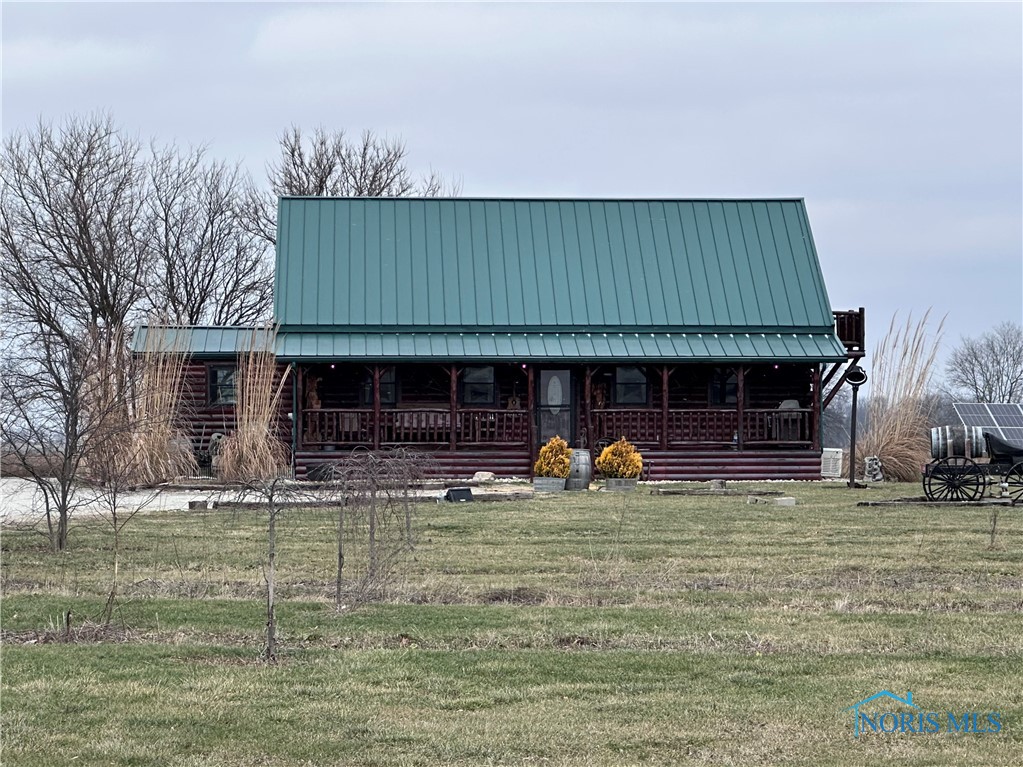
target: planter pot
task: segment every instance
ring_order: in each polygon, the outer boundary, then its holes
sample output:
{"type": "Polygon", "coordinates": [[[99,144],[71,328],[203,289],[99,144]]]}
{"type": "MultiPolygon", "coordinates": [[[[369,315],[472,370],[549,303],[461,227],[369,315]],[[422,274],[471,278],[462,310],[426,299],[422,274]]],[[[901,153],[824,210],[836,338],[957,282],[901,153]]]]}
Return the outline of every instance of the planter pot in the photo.
{"type": "Polygon", "coordinates": [[[606,483],[606,490],[612,492],[631,492],[637,489],[638,478],[607,478],[606,483]]]}
{"type": "Polygon", "coordinates": [[[560,492],[565,490],[566,479],[554,477],[533,477],[533,488],[535,493],[545,493],[560,492]]]}

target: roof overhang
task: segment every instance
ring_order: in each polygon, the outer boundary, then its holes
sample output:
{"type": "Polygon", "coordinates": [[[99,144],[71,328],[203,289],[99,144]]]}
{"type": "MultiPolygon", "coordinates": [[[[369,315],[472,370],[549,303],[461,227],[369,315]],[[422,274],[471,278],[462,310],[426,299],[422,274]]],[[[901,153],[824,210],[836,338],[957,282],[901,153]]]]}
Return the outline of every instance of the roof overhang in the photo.
{"type": "Polygon", "coordinates": [[[760,333],[710,333],[628,332],[617,332],[347,332],[343,333],[289,332],[278,334],[277,355],[287,361],[347,360],[386,361],[501,361],[536,362],[540,361],[595,362],[635,360],[689,362],[837,362],[845,359],[845,350],[833,332],[760,333]]]}
{"type": "MultiPolygon", "coordinates": [[[[353,331],[283,330],[276,333],[275,352],[282,361],[393,361],[423,362],[472,361],[513,362],[602,362],[630,360],[676,362],[838,362],[846,359],[845,349],[832,330],[810,329],[771,332],[745,331],[670,332],[651,330],[559,331],[530,331],[366,330],[353,331]]],[[[198,359],[223,359],[252,348],[263,348],[273,335],[264,328],[236,327],[164,327],[159,338],[151,337],[152,330],[144,326],[137,329],[133,344],[134,351],[178,351],[198,359]]]]}

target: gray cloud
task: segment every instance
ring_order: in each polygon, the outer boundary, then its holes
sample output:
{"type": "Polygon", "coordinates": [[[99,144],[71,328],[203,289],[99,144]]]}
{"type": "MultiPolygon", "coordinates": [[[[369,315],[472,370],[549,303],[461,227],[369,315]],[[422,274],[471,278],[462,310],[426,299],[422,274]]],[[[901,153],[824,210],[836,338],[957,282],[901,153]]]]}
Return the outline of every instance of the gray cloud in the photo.
{"type": "Polygon", "coordinates": [[[949,337],[979,333],[995,322],[1023,318],[1023,58],[1019,4],[486,4],[189,5],[85,4],[3,6],[3,101],[5,134],[45,117],[109,108],[129,130],[183,143],[207,143],[219,156],[244,159],[255,174],[274,152],[274,136],[291,122],[404,135],[416,163],[461,176],[466,194],[541,196],[804,196],[835,307],[867,306],[875,339],[894,311],[948,315],[949,337]]]}

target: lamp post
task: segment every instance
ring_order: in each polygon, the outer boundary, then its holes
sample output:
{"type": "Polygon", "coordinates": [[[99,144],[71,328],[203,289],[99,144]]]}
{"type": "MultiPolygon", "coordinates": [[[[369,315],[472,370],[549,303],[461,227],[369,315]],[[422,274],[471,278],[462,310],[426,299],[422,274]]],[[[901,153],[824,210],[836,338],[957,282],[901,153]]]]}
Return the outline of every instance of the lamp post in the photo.
{"type": "Polygon", "coordinates": [[[850,428],[850,453],[849,488],[855,488],[856,454],[857,405],[859,387],[867,382],[867,376],[864,370],[857,365],[853,364],[847,373],[846,380],[852,387],[851,421],[850,428]]]}

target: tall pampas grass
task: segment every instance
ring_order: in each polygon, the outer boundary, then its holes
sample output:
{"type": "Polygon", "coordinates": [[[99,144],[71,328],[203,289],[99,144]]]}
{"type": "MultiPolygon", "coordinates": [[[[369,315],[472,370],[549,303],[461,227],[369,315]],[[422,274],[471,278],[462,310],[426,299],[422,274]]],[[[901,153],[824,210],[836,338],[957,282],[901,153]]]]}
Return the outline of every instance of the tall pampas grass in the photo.
{"type": "Polygon", "coordinates": [[[928,425],[929,407],[928,394],[939,343],[943,334],[944,319],[932,334],[929,330],[930,309],[918,322],[914,323],[910,315],[902,325],[897,325],[894,315],[887,333],[875,348],[871,367],[870,396],[866,408],[867,426],[857,451],[857,472],[862,475],[864,457],[880,456],[885,479],[901,481],[917,481],[920,477],[921,466],[930,460],[928,425]]]}
{"type": "Polygon", "coordinates": [[[103,326],[92,324],[72,346],[72,352],[87,372],[83,389],[80,415],[85,423],[85,443],[84,474],[91,481],[106,485],[124,475],[130,465],[132,421],[131,404],[132,362],[123,325],[103,326]]]}
{"type": "Polygon", "coordinates": [[[193,473],[197,470],[197,463],[190,442],[181,427],[182,388],[184,381],[184,369],[187,362],[187,330],[179,326],[162,323],[149,324],[144,349],[139,360],[138,381],[134,401],[133,425],[130,442],[131,460],[137,484],[150,485],[193,473]]]}
{"type": "Polygon", "coordinates": [[[288,446],[277,437],[277,426],[284,387],[291,369],[289,365],[279,376],[275,354],[276,328],[255,328],[251,334],[246,347],[239,352],[235,380],[237,401],[235,409],[236,419],[236,430],[224,440],[219,461],[221,478],[238,481],[276,478],[285,474],[289,467],[288,446]]]}

